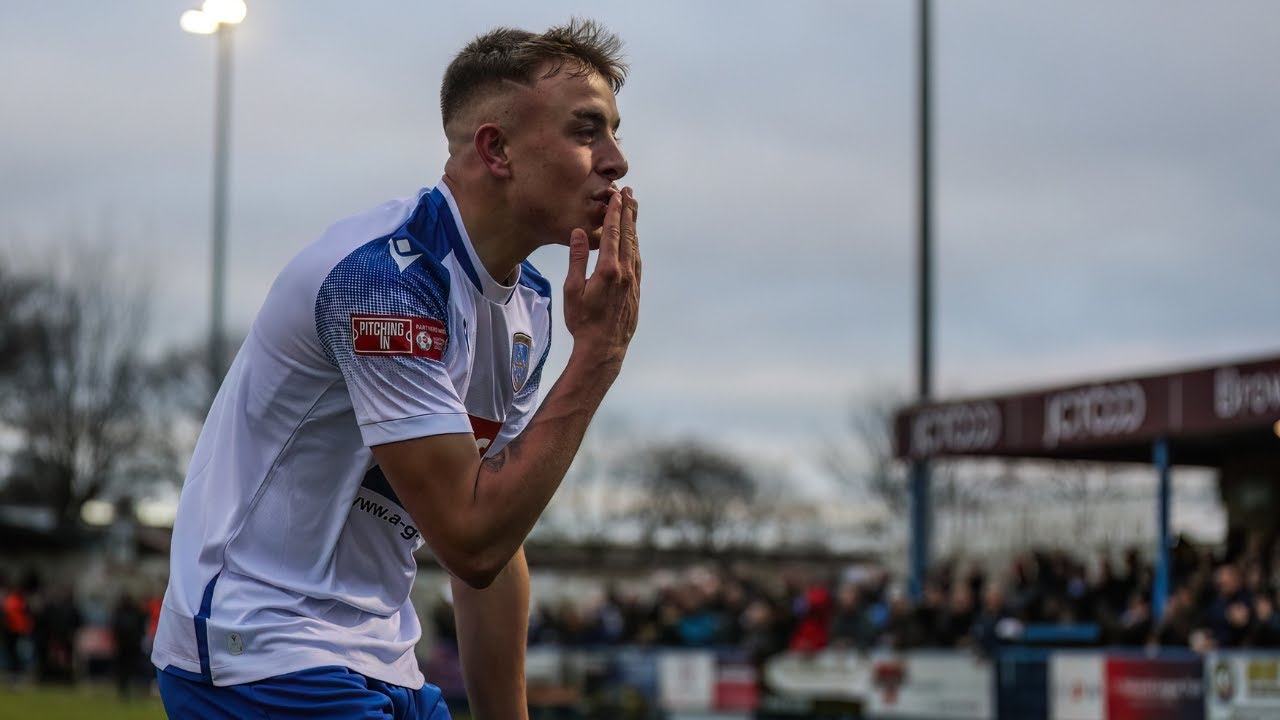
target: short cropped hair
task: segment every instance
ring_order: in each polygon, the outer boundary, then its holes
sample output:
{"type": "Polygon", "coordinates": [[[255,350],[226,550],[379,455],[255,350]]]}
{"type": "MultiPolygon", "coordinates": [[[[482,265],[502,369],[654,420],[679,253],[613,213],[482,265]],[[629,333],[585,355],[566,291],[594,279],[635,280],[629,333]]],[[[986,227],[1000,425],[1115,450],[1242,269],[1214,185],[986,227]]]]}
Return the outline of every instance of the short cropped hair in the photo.
{"type": "Polygon", "coordinates": [[[530,86],[540,79],[534,75],[548,62],[554,63],[542,77],[550,77],[565,69],[573,76],[583,76],[595,72],[607,81],[615,95],[622,89],[629,67],[622,59],[622,40],[595,20],[574,18],[567,25],[553,27],[540,34],[507,27],[500,27],[477,37],[465,46],[448,66],[441,86],[441,113],[445,129],[467,103],[506,80],[530,86]]]}

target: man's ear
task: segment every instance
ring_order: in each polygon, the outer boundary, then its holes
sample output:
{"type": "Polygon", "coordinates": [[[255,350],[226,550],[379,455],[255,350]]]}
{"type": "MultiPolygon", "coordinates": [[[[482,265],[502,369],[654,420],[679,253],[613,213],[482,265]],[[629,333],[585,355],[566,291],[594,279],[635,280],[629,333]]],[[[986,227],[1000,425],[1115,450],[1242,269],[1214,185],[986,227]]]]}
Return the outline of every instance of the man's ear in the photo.
{"type": "Polygon", "coordinates": [[[486,123],[477,128],[473,136],[473,142],[478,157],[492,176],[499,178],[509,178],[511,174],[510,163],[507,153],[505,132],[498,126],[492,123],[486,123]]]}

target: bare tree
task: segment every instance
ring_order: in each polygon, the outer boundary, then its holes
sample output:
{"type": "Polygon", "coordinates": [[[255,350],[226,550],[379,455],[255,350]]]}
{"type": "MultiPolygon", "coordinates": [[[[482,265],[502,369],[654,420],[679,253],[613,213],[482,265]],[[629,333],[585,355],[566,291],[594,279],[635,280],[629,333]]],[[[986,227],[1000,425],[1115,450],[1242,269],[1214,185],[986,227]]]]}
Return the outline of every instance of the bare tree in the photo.
{"type": "Polygon", "coordinates": [[[13,372],[22,361],[23,357],[37,345],[39,338],[39,323],[36,316],[39,306],[48,294],[47,282],[40,278],[18,274],[0,264],[0,375],[13,372]]]}
{"type": "Polygon", "coordinates": [[[75,524],[84,501],[99,497],[111,485],[145,480],[152,470],[138,451],[145,445],[146,432],[140,397],[144,387],[143,363],[140,354],[146,323],[145,291],[103,251],[81,249],[52,261],[42,273],[7,273],[0,297],[4,297],[5,335],[0,344],[17,349],[5,356],[4,370],[0,375],[0,424],[19,438],[19,450],[13,461],[9,485],[22,494],[37,497],[55,512],[61,525],[75,524]]]}
{"type": "Polygon", "coordinates": [[[587,545],[608,543],[619,528],[615,522],[618,506],[626,505],[626,499],[619,497],[616,483],[610,482],[618,456],[627,454],[634,445],[624,419],[614,415],[603,414],[596,417],[588,430],[560,487],[546,511],[538,521],[538,531],[543,538],[581,543],[587,545]]]}
{"type": "Polygon", "coordinates": [[[648,492],[645,501],[637,510],[645,541],[652,545],[660,534],[667,534],[683,544],[711,554],[736,538],[735,527],[750,521],[759,482],[746,466],[724,451],[693,441],[653,445],[636,452],[627,463],[648,492]]]}
{"type": "Polygon", "coordinates": [[[884,392],[856,403],[848,417],[848,435],[828,443],[823,454],[823,463],[833,479],[856,496],[881,503],[891,516],[904,517],[910,506],[910,496],[905,464],[893,457],[892,419],[897,409],[907,403],[904,397],[893,392],[884,392]]]}

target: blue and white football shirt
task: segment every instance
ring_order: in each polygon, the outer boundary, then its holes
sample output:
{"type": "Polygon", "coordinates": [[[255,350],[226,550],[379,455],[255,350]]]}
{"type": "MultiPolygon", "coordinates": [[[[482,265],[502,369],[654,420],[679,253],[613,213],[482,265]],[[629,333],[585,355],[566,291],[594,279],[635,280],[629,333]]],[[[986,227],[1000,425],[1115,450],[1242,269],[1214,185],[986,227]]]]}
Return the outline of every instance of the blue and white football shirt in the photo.
{"type": "Polygon", "coordinates": [[[339,222],[299,253],[279,275],[220,389],[199,438],[180,499],[171,548],[171,573],[152,657],[154,664],[198,674],[215,685],[239,684],[317,666],[340,665],[382,681],[415,688],[424,684],[413,653],[421,628],[408,599],[422,537],[375,462],[369,446],[438,434],[475,432],[480,453],[496,453],[524,428],[535,409],[537,392],[550,341],[550,285],[526,262],[511,287],[495,282],[477,258],[448,187],[441,185],[339,222]]]}

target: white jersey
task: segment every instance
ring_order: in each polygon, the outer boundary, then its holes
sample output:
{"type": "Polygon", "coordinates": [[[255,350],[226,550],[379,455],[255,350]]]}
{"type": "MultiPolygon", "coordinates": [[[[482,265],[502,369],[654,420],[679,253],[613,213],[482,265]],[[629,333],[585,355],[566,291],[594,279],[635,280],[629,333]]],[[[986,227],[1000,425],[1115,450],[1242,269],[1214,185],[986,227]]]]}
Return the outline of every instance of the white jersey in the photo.
{"type": "Polygon", "coordinates": [[[277,277],[213,404],[198,441],[181,496],[173,534],[170,577],[151,660],[158,666],[197,674],[214,685],[239,684],[317,666],[338,665],[386,682],[418,689],[424,682],[413,653],[421,627],[408,598],[423,538],[373,459],[370,446],[439,434],[474,432],[481,453],[496,453],[523,429],[533,412],[542,368],[550,346],[550,285],[526,262],[512,287],[495,282],[477,258],[450,192],[441,185],[339,222],[299,253],[277,277]]]}

